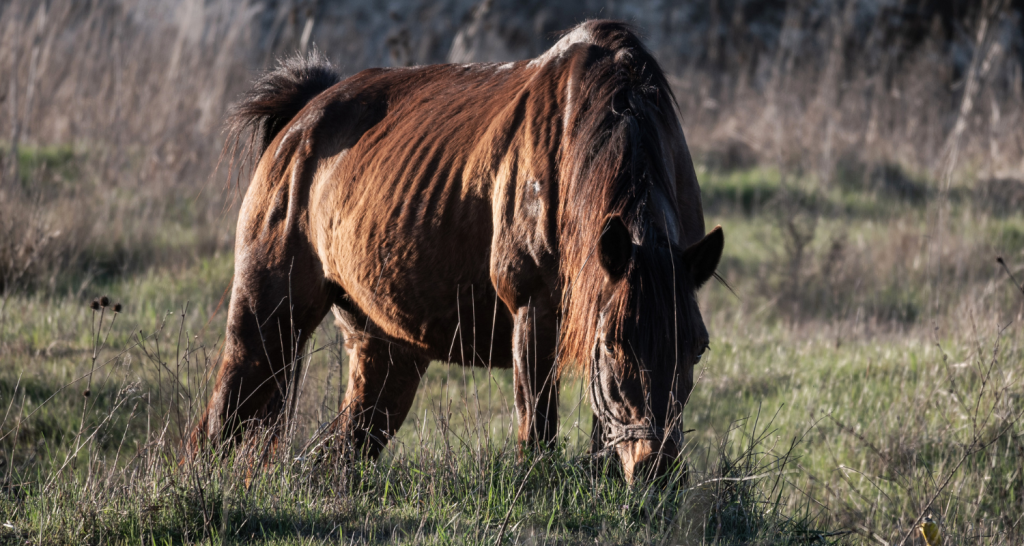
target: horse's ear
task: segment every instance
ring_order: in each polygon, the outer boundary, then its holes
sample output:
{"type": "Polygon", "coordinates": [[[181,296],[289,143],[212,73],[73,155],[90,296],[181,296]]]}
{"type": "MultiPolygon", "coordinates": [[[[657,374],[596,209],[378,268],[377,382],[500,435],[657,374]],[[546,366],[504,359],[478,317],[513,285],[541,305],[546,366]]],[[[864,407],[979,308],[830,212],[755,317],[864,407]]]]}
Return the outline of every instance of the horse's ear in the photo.
{"type": "Polygon", "coordinates": [[[608,218],[600,238],[599,247],[599,258],[601,266],[611,279],[618,279],[624,274],[629,262],[633,255],[633,242],[629,231],[619,215],[615,215],[608,218]]]}
{"type": "Polygon", "coordinates": [[[698,289],[713,276],[721,257],[724,245],[724,236],[721,226],[716,226],[712,231],[705,235],[702,239],[685,250],[682,257],[682,262],[688,266],[694,286],[698,289]]]}

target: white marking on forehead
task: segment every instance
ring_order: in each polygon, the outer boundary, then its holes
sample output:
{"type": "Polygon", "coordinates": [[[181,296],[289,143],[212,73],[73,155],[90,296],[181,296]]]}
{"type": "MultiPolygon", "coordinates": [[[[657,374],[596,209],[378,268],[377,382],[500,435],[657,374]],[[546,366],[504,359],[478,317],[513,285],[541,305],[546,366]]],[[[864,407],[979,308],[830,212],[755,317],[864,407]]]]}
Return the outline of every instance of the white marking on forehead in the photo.
{"type": "Polygon", "coordinates": [[[541,66],[552,60],[559,58],[573,45],[579,43],[588,44],[593,43],[593,36],[589,29],[581,25],[577,27],[563,37],[553,46],[547,51],[535,59],[529,62],[528,67],[534,67],[541,66]]]}
{"type": "Polygon", "coordinates": [[[497,70],[507,70],[513,68],[515,63],[513,62],[509,62],[502,64],[497,67],[497,70]]]}

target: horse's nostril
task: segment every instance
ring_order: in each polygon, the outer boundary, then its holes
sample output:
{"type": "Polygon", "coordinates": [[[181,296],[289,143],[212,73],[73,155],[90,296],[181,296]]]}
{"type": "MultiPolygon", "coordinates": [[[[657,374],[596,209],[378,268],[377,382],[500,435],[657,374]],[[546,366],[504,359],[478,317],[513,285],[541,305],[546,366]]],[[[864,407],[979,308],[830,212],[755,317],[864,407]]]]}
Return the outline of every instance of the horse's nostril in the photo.
{"type": "Polygon", "coordinates": [[[662,458],[666,458],[670,460],[674,460],[679,456],[679,451],[675,441],[669,439],[662,443],[658,452],[662,458]]]}
{"type": "Polygon", "coordinates": [[[666,465],[664,457],[660,457],[654,454],[636,463],[634,467],[634,479],[638,478],[642,478],[650,479],[664,474],[666,465]]]}

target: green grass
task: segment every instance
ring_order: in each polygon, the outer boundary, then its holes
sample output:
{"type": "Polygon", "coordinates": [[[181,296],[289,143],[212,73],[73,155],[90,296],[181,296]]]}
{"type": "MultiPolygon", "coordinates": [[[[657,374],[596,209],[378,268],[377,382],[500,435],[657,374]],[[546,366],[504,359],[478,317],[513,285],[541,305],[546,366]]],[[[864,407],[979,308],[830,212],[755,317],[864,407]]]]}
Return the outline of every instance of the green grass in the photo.
{"type": "MultiPolygon", "coordinates": [[[[81,182],[83,153],[77,152],[71,145],[61,145],[57,146],[31,146],[18,148],[18,181],[22,190],[37,196],[55,195],[70,189],[72,185],[81,182]]],[[[10,154],[9,149],[5,149],[3,154],[10,154]]]]}
{"type": "MultiPolygon", "coordinates": [[[[713,341],[685,413],[687,485],[678,477],[629,487],[614,461],[591,459],[587,453],[591,413],[578,378],[562,383],[560,444],[557,450],[520,455],[514,442],[511,373],[433,364],[425,377],[410,417],[379,461],[351,465],[317,464],[305,444],[336,411],[345,367],[338,334],[328,319],[319,329],[310,353],[293,435],[271,465],[252,467],[228,454],[212,453],[192,465],[180,465],[179,438],[203,404],[221,343],[233,262],[230,253],[195,250],[175,261],[96,278],[76,295],[63,290],[18,292],[8,300],[0,326],[0,479],[0,543],[155,544],[255,542],[265,544],[467,544],[490,543],[600,544],[898,544],[926,510],[939,519],[949,544],[1016,544],[1022,538],[1024,431],[1019,419],[1023,406],[1024,333],[1019,322],[1024,302],[992,259],[998,252],[1018,273],[1024,261],[1024,214],[990,214],[967,199],[948,203],[941,243],[935,235],[935,202],[892,201],[877,189],[840,186],[818,191],[799,178],[785,182],[769,169],[735,172],[704,174],[708,224],[722,223],[728,240],[720,271],[733,290],[712,282],[701,294],[701,307],[713,341]],[[125,305],[115,321],[104,311],[102,324],[87,304],[102,293],[125,305]],[[794,232],[805,240],[795,260],[794,232]]],[[[165,235],[187,247],[201,238],[202,225],[165,235]]]]}

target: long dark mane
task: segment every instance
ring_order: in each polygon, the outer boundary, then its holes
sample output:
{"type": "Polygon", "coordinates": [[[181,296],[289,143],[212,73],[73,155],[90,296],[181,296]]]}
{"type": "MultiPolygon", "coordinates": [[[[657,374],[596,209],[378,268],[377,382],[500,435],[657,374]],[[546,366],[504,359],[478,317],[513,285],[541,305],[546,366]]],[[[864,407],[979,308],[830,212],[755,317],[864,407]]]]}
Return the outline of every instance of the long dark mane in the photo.
{"type": "MultiPolygon", "coordinates": [[[[574,85],[567,124],[569,141],[563,148],[559,227],[563,294],[559,356],[563,368],[589,362],[605,276],[594,253],[599,237],[609,215],[621,215],[637,244],[635,261],[654,267],[633,268],[625,274],[630,279],[632,304],[647,308],[640,317],[671,317],[674,294],[658,294],[674,287],[670,275],[672,263],[656,264],[658,257],[651,251],[659,235],[654,226],[665,226],[665,219],[653,216],[667,213],[677,219],[679,215],[671,157],[666,157],[666,151],[685,144],[671,141],[676,133],[669,128],[678,123],[674,97],[662,69],[628,25],[600,20],[589,24],[590,42],[573,46],[571,68],[574,85]],[[658,199],[660,212],[652,201],[658,199]]],[[[660,340],[653,338],[642,344],[652,351],[660,340]]],[[[616,306],[631,305],[626,300],[616,306]]],[[[638,327],[642,325],[619,325],[623,327],[638,327]]],[[[653,330],[643,338],[655,335],[653,330]]]]}

